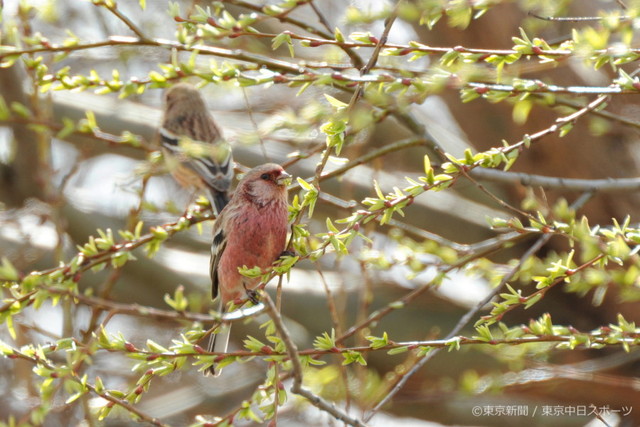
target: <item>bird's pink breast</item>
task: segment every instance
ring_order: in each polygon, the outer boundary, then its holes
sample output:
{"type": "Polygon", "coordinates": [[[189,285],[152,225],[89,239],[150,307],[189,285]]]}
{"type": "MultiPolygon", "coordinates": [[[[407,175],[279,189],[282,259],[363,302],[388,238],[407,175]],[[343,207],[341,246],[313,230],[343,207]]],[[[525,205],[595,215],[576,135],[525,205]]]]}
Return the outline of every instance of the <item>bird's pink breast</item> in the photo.
{"type": "Polygon", "coordinates": [[[285,249],[287,232],[287,212],[286,203],[272,203],[261,208],[253,207],[244,211],[230,221],[228,229],[227,245],[221,257],[218,268],[221,296],[224,303],[239,298],[245,298],[245,286],[249,289],[255,288],[261,280],[242,276],[237,270],[244,265],[250,268],[257,266],[263,269],[269,268],[285,249]]]}

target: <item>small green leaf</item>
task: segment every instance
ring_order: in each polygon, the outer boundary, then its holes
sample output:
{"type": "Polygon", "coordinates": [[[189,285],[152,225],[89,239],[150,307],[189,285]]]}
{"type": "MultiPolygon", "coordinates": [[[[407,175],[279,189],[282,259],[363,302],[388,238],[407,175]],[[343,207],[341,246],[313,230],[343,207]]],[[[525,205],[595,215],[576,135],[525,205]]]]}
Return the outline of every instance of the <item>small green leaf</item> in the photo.
{"type": "Polygon", "coordinates": [[[425,175],[429,175],[433,170],[431,166],[430,160],[428,156],[429,155],[424,155],[423,161],[424,163],[424,167],[425,175]]]}
{"type": "Polygon", "coordinates": [[[348,107],[348,104],[341,101],[328,94],[324,94],[325,97],[330,104],[337,109],[344,108],[348,107]]]}
{"type": "Polygon", "coordinates": [[[13,281],[17,281],[19,278],[19,274],[8,258],[2,256],[0,267],[0,280],[13,281]]]}

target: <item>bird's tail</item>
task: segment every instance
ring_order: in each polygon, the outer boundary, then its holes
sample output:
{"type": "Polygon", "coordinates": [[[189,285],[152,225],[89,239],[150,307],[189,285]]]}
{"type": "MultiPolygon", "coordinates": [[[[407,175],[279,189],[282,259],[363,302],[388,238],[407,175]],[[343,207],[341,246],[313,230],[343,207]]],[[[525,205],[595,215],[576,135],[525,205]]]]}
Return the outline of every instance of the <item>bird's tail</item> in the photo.
{"type": "Polygon", "coordinates": [[[229,196],[227,192],[221,192],[214,189],[210,189],[211,201],[216,215],[220,215],[222,210],[229,202],[229,196]]]}
{"type": "MultiPolygon", "coordinates": [[[[218,333],[212,334],[211,333],[208,350],[210,352],[225,353],[227,350],[229,341],[231,325],[221,325],[220,328],[222,328],[218,333]]],[[[222,369],[215,369],[213,365],[205,371],[205,377],[210,375],[216,377],[220,375],[222,369]]]]}

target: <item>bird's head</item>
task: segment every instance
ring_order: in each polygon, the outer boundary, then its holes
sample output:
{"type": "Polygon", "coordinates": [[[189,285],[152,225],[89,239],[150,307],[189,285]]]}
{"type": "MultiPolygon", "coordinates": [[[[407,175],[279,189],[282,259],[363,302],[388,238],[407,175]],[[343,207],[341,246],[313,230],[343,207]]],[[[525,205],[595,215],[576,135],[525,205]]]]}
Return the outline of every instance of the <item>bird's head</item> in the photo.
{"type": "Polygon", "coordinates": [[[166,90],[164,96],[166,111],[177,110],[177,111],[190,109],[205,110],[206,108],[205,103],[197,89],[189,83],[179,83],[172,86],[166,90]]]}
{"type": "Polygon", "coordinates": [[[253,199],[262,205],[274,200],[286,200],[287,194],[287,187],[291,182],[291,176],[278,164],[269,163],[254,168],[247,172],[239,183],[237,191],[244,191],[253,199]]]}

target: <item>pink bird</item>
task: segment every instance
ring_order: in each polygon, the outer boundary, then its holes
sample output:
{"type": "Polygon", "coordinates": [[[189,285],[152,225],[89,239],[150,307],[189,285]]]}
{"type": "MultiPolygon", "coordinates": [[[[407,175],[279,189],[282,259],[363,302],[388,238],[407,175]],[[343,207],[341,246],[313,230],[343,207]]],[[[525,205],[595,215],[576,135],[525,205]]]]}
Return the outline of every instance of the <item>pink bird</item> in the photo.
{"type": "MultiPolygon", "coordinates": [[[[239,183],[229,203],[221,212],[214,225],[210,273],[212,281],[212,298],[219,297],[219,310],[222,314],[227,308],[229,302],[241,300],[247,296],[252,297],[252,291],[260,284],[260,278],[249,278],[240,274],[238,269],[244,266],[251,268],[258,267],[265,269],[271,266],[281,255],[285,249],[288,226],[287,188],[291,177],[280,165],[269,163],[254,168],[248,172],[239,183]]],[[[210,337],[209,352],[227,352],[230,326],[223,326],[222,330],[210,337]]],[[[220,370],[215,370],[212,365],[204,374],[220,375],[220,370]]]]}

